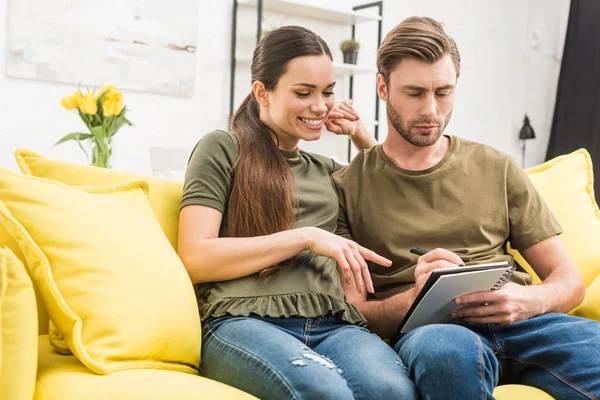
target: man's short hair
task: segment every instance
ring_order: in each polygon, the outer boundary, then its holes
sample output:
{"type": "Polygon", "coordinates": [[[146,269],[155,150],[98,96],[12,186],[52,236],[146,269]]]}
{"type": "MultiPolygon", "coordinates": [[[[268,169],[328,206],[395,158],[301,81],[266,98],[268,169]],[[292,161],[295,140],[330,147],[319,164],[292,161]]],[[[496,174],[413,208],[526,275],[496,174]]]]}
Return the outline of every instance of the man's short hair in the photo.
{"type": "Polygon", "coordinates": [[[460,54],[454,40],[445,32],[441,23],[429,17],[417,17],[413,16],[406,19],[389,32],[381,44],[377,54],[377,65],[378,71],[383,77],[385,82],[389,84],[389,75],[396,66],[405,58],[410,58],[430,64],[434,63],[449,53],[456,68],[457,78],[460,73],[460,54]]]}

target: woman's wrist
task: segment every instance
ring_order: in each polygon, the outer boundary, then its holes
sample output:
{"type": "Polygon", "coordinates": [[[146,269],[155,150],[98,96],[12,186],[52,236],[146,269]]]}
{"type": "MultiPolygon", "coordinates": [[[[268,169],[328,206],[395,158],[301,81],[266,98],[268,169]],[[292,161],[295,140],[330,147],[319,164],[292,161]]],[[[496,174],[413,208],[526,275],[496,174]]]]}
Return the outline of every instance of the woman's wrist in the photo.
{"type": "Polygon", "coordinates": [[[371,133],[361,121],[358,121],[356,130],[352,135],[348,135],[350,139],[355,146],[359,150],[364,150],[369,148],[377,144],[377,141],[371,133]]]}
{"type": "Polygon", "coordinates": [[[308,250],[312,247],[314,239],[313,236],[312,231],[316,228],[312,227],[303,227],[301,228],[297,228],[296,230],[299,236],[299,240],[301,244],[303,249],[308,250]]]}

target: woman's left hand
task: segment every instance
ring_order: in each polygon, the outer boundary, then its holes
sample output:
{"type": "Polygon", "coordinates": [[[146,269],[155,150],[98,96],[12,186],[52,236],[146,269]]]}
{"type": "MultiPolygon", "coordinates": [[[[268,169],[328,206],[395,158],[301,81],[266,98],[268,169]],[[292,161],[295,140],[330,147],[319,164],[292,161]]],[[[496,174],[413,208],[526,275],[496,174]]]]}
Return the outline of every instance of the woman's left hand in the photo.
{"type": "Polygon", "coordinates": [[[344,101],[337,102],[326,118],[325,123],[327,130],[335,134],[340,135],[353,136],[359,129],[360,117],[352,106],[352,100],[342,100],[344,101]]]}

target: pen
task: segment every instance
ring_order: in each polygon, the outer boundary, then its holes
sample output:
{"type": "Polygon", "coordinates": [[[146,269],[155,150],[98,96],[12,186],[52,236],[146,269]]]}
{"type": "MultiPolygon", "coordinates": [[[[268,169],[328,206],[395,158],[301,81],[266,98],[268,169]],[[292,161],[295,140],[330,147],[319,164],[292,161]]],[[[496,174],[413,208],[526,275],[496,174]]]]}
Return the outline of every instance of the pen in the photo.
{"type": "MultiPolygon", "coordinates": [[[[422,256],[429,252],[430,251],[419,247],[414,247],[410,249],[410,252],[417,255],[422,256]]],[[[465,266],[464,261],[463,259],[463,264],[458,265],[460,266],[465,266]]],[[[461,259],[462,261],[462,258],[461,259]]]]}
{"type": "Polygon", "coordinates": [[[421,256],[424,255],[429,252],[429,251],[419,247],[414,247],[410,249],[410,252],[417,255],[421,256]]]}

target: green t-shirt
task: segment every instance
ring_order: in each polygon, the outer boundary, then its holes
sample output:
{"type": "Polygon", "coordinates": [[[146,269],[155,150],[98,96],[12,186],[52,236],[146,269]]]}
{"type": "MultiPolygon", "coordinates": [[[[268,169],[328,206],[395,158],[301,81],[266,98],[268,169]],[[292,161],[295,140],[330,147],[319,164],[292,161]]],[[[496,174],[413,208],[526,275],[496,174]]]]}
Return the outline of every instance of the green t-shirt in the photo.
{"type": "MultiPolygon", "coordinates": [[[[228,315],[247,316],[251,314],[268,317],[291,317],[298,316],[308,318],[334,314],[349,322],[364,325],[365,319],[353,305],[346,303],[335,261],[330,258],[316,255],[306,250],[286,262],[282,269],[271,275],[261,278],[256,274],[228,281],[196,284],[195,288],[202,320],[228,315]]],[[[192,205],[202,205],[214,208],[223,214],[219,237],[228,237],[227,207],[235,175],[234,165],[238,152],[236,139],[227,132],[215,131],[206,135],[199,141],[191,155],[186,173],[181,207],[192,205]]],[[[294,177],[298,203],[295,222],[296,227],[313,226],[335,233],[339,209],[338,200],[330,179],[330,174],[342,167],[331,159],[297,150],[292,152],[280,150],[286,159],[298,159],[287,161],[294,177]]]]}
{"type": "MultiPolygon", "coordinates": [[[[418,257],[408,251],[415,246],[429,249],[446,248],[460,255],[468,263],[504,261],[515,262],[506,252],[505,245],[508,240],[515,249],[523,249],[563,231],[525,173],[512,158],[488,146],[451,136],[449,150],[440,162],[428,169],[420,171],[403,170],[388,158],[380,145],[358,154],[348,167],[332,175],[340,201],[340,214],[337,233],[347,237],[393,261],[393,265],[388,268],[370,264],[376,298],[385,298],[414,287],[414,268],[418,257]]],[[[531,278],[527,273],[516,271],[513,280],[520,283],[529,283],[531,278]]]]}

